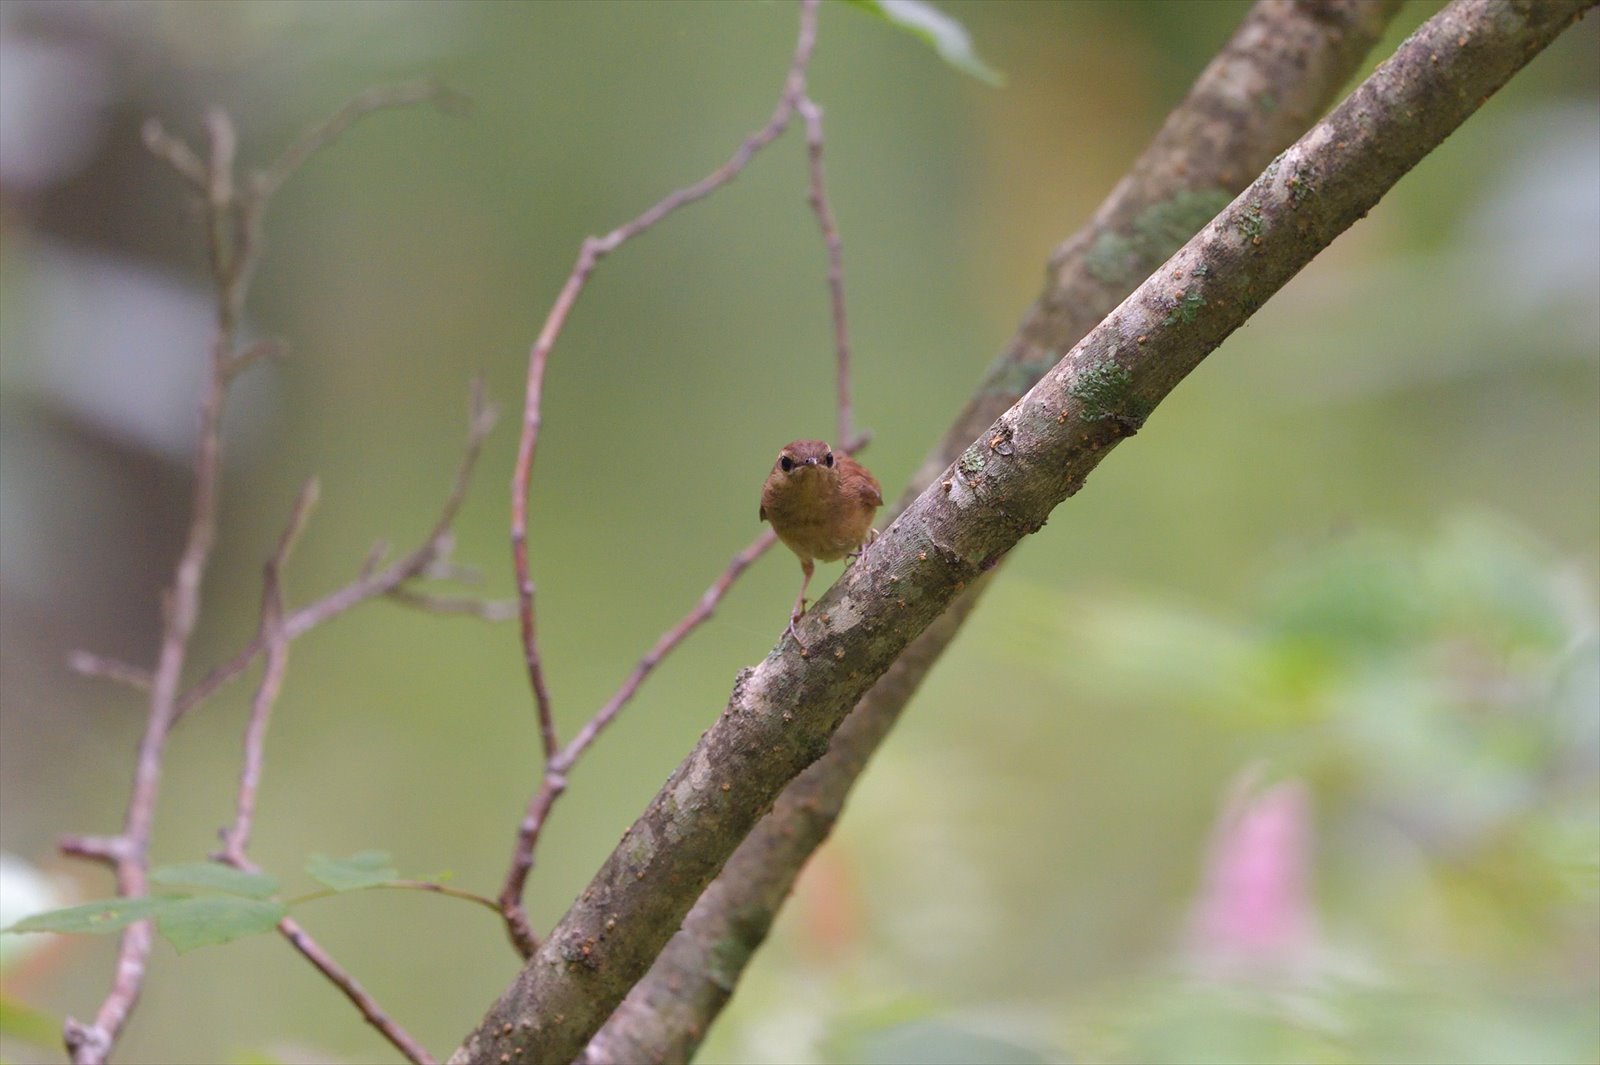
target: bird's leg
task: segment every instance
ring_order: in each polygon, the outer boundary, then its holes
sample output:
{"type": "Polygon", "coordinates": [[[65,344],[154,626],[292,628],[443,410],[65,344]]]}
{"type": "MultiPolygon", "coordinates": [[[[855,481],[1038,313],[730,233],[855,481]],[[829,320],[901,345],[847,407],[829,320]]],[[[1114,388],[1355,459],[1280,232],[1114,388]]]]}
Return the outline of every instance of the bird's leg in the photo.
{"type": "Polygon", "coordinates": [[[801,589],[791,613],[791,618],[786,632],[795,640],[803,655],[807,653],[807,648],[800,638],[796,629],[796,624],[804,615],[806,611],[806,601],[805,594],[814,571],[814,562],[809,559],[801,559],[803,578],[801,589]]]}

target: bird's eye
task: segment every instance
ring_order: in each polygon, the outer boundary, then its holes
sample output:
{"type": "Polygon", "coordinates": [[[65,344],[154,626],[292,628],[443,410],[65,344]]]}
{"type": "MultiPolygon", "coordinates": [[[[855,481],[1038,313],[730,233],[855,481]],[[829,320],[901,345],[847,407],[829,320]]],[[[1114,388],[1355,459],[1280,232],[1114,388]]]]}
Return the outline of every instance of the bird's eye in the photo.
{"type": "Polygon", "coordinates": [[[824,463],[826,466],[831,467],[834,465],[834,455],[830,452],[825,456],[824,463]]]}
{"type": "Polygon", "coordinates": [[[780,460],[780,466],[783,471],[787,472],[792,470],[794,465],[793,460],[787,455],[783,455],[780,460]]]}

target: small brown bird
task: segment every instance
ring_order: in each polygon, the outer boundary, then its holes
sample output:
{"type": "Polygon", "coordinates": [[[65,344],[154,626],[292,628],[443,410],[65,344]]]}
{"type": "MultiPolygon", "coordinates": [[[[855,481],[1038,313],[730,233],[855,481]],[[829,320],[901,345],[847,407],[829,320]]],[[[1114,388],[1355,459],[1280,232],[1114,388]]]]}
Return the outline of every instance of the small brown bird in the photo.
{"type": "Polygon", "coordinates": [[[788,631],[800,643],[794,626],[807,610],[805,594],[814,570],[814,560],[829,562],[860,553],[857,549],[877,536],[872,524],[877,509],[883,503],[880,485],[868,470],[844,453],[833,451],[826,442],[815,440],[795,440],[782,449],[762,489],[759,519],[770,522],[778,537],[798,556],[804,575],[801,590],[792,611],[788,631]]]}

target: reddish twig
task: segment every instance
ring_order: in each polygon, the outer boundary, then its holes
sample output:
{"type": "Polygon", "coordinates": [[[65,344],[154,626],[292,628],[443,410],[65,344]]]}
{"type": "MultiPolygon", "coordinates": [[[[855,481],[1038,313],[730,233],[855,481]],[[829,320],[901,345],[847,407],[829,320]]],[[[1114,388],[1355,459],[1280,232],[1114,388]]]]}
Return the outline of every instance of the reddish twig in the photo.
{"type": "MultiPolygon", "coordinates": [[[[497,411],[485,401],[482,380],[473,381],[468,436],[451,491],[431,531],[418,548],[388,566],[378,567],[381,551],[369,556],[356,579],[318,600],[287,615],[283,623],[284,635],[291,642],[308,631],[371,599],[396,593],[411,581],[428,573],[430,568],[445,560],[452,545],[451,529],[464,499],[485,440],[496,421],[497,411]]],[[[180,718],[246,671],[255,657],[263,652],[267,643],[260,632],[229,660],[216,667],[182,696],[177,707],[180,718]]],[[[483,613],[499,605],[485,602],[483,613]]]]}
{"type": "Polygon", "coordinates": [[[87,677],[96,677],[121,683],[142,691],[149,692],[152,682],[152,676],[148,670],[128,663],[80,650],[70,653],[67,666],[74,672],[87,677]]]}
{"type": "MultiPolygon", "coordinates": [[[[280,571],[316,499],[316,481],[309,482],[298,499],[276,553],[265,568],[262,621],[251,647],[265,650],[265,667],[252,707],[234,825],[224,833],[224,848],[217,858],[244,871],[260,871],[245,855],[264,758],[263,749],[266,726],[281,684],[296,620],[301,632],[359,602],[384,594],[397,595],[404,591],[401,584],[440,562],[451,544],[450,527],[461,504],[482,444],[495,419],[494,411],[484,403],[482,381],[474,381],[467,447],[453,489],[426,543],[410,555],[379,573],[365,572],[358,581],[285,619],[281,588],[280,571]]],[[[436,1060],[377,1004],[370,994],[353,978],[293,918],[286,918],[278,923],[278,931],[355,1005],[364,1018],[412,1062],[429,1065],[436,1060]]],[[[426,882],[405,882],[406,887],[460,896],[497,910],[493,901],[426,882]]],[[[246,666],[255,652],[243,656],[246,666]]]]}
{"type": "MultiPolygon", "coordinates": [[[[235,347],[241,294],[248,273],[243,264],[254,253],[254,229],[243,211],[234,212],[231,177],[235,142],[230,122],[219,112],[209,114],[207,124],[211,145],[207,174],[208,206],[205,225],[217,289],[217,331],[211,347],[209,372],[202,396],[194,494],[186,540],[171,587],[163,598],[164,621],[159,659],[151,677],[147,724],[137,752],[133,784],[121,834],[94,855],[113,864],[119,895],[130,898],[146,895],[147,851],[159,790],[164,749],[175,716],[182,673],[199,610],[199,594],[214,537],[221,454],[220,426],[228,379],[227,366],[235,347]]],[[[149,921],[129,925],[122,935],[113,983],[90,1025],[69,1017],[64,1032],[67,1049],[75,1062],[104,1062],[140,995],[152,938],[149,921]]],[[[179,171],[193,182],[198,158],[191,151],[179,171]]],[[[68,852],[89,854],[81,839],[68,852]]],[[[147,142],[159,141],[147,131],[147,142]]]]}
{"type": "MultiPolygon", "coordinates": [[[[314,479],[302,490],[274,556],[265,567],[262,618],[254,645],[264,649],[265,661],[246,732],[245,753],[234,825],[223,833],[224,848],[216,858],[234,867],[251,873],[261,871],[246,855],[264,758],[265,731],[283,680],[292,633],[285,615],[279,574],[315,502],[318,487],[314,479]]],[[[278,932],[356,1006],[362,1017],[415,1065],[433,1065],[436,1059],[380,1007],[372,996],[294,919],[286,917],[277,924],[278,932]]],[[[482,407],[481,385],[474,388],[474,409],[467,456],[443,518],[426,545],[412,556],[419,571],[429,563],[420,557],[427,548],[448,542],[448,523],[459,506],[465,475],[469,472],[494,417],[482,407]]],[[[488,900],[429,883],[407,882],[409,888],[461,895],[495,908],[488,900]]],[[[319,615],[303,611],[294,616],[308,619],[306,626],[314,624],[319,615]]],[[[365,599],[384,593],[372,592],[365,599]]]]}
{"type": "MultiPolygon", "coordinates": [[[[238,334],[250,280],[259,255],[261,213],[271,193],[308,157],[366,111],[419,98],[411,89],[396,95],[376,89],[306,135],[265,172],[241,188],[235,178],[237,139],[233,124],[223,111],[212,109],[204,118],[209,148],[204,158],[152,120],[144,128],[145,145],[189,183],[203,199],[207,250],[216,291],[216,324],[200,406],[193,500],[185,541],[171,587],[164,596],[161,642],[155,669],[148,675],[149,707],[145,730],[139,744],[129,800],[121,831],[115,837],[76,837],[62,841],[62,852],[104,862],[113,868],[119,896],[133,898],[147,894],[147,853],[159,793],[166,742],[185,705],[180,699],[182,677],[199,614],[200,594],[215,535],[221,464],[221,423],[229,382],[270,350],[258,344],[240,348],[238,334]]],[[[105,1062],[140,996],[152,941],[150,921],[130,925],[122,935],[112,985],[90,1024],[69,1017],[64,1027],[65,1044],[75,1063],[105,1062]]],[[[258,749],[269,706],[282,677],[282,653],[271,655],[251,718],[251,746],[258,749]]],[[[238,815],[231,835],[235,852],[248,835],[259,763],[247,757],[238,815]]],[[[275,611],[276,587],[269,587],[263,641],[281,649],[287,638],[280,608],[275,611]]],[[[114,667],[92,656],[77,656],[76,666],[142,686],[147,682],[136,670],[114,667]]]]}
{"type": "Polygon", "coordinates": [[[588,279],[601,260],[624,243],[640,235],[683,206],[698,201],[734,179],[757,153],[785,131],[805,90],[805,73],[815,42],[816,13],[819,0],[802,0],[800,29],[797,44],[777,106],[767,124],[745,138],[728,161],[695,184],[676,190],[635,218],[601,237],[585,239],[574,267],[552,307],[530,352],[523,425],[512,482],[512,514],[511,537],[525,658],[538,709],[541,735],[546,759],[556,756],[558,744],[536,636],[535,586],[530,574],[527,545],[528,509],[532,469],[541,425],[542,386],[549,355],[588,279]]]}
{"type": "Polygon", "coordinates": [[[526,958],[537,948],[537,938],[530,927],[522,901],[525,884],[533,865],[533,855],[544,823],[553,804],[565,789],[567,771],[615,718],[662,659],[711,616],[736,579],[775,543],[776,535],[769,527],[731,561],[728,567],[704,593],[694,608],[660,638],[650,651],[641,658],[623,684],[557,755],[548,761],[541,785],[530,801],[519,826],[512,860],[499,901],[513,943],[526,958]]]}
{"type": "Polygon", "coordinates": [[[277,926],[280,933],[354,1004],[365,1020],[415,1065],[434,1065],[436,1059],[380,1008],[368,992],[336,963],[326,951],[294,920],[286,917],[277,926]]]}
{"type": "MultiPolygon", "coordinates": [[[[284,623],[284,601],[281,578],[282,569],[315,504],[319,490],[315,478],[303,487],[275,552],[264,568],[262,614],[257,636],[266,646],[263,673],[253,700],[245,736],[244,762],[236,801],[236,815],[232,827],[223,831],[223,850],[213,857],[232,867],[255,874],[262,870],[248,858],[247,850],[263,767],[266,730],[286,672],[289,642],[284,623]]],[[[380,1007],[370,994],[347,972],[294,919],[286,917],[277,924],[278,932],[354,1004],[362,1016],[409,1060],[417,1065],[431,1065],[436,1060],[380,1007]]]]}
{"type": "MultiPolygon", "coordinates": [[[[531,477],[542,421],[542,390],[549,357],[581,292],[600,261],[625,243],[645,232],[674,212],[709,195],[737,177],[757,153],[785,132],[795,114],[806,102],[806,74],[814,48],[819,0],[801,0],[798,36],[779,99],[767,123],[744,139],[729,159],[699,182],[676,190],[632,220],[599,237],[587,238],[531,349],[522,428],[512,482],[511,543],[524,657],[535,701],[546,768],[539,787],[522,816],[501,900],[509,936],[517,950],[526,958],[537,949],[537,939],[528,922],[522,896],[544,820],[566,786],[566,775],[577,759],[629,701],[646,675],[692,630],[703,622],[737,576],[774,542],[769,532],[738,555],[693,611],[660,639],[615,694],[563,749],[559,742],[537,637],[536,588],[531,575],[527,539],[531,477]]],[[[813,155],[811,192],[826,237],[833,230],[821,184],[820,154],[813,155]]],[[[835,323],[843,339],[842,291],[835,304],[835,323]]],[[[841,345],[840,374],[848,373],[847,345],[841,345]]],[[[830,261],[836,260],[836,232],[830,242],[830,261]]],[[[840,410],[840,426],[849,425],[848,408],[840,410]]],[[[848,386],[841,380],[840,395],[847,405],[848,386]]]]}
{"type": "Polygon", "coordinates": [[[284,605],[281,576],[282,570],[317,501],[320,486],[314,477],[305,484],[295,502],[289,521],[273,555],[264,568],[262,611],[258,634],[265,643],[266,651],[262,677],[252,704],[245,735],[243,765],[237,796],[235,822],[223,833],[224,859],[242,867],[252,828],[257,795],[264,762],[264,746],[267,727],[286,672],[289,642],[283,627],[284,605]]]}
{"type": "Polygon", "coordinates": [[[850,384],[850,348],[848,335],[842,260],[842,244],[826,191],[823,161],[824,142],[821,109],[807,94],[796,103],[805,125],[809,167],[808,200],[816,216],[826,247],[828,266],[827,274],[837,359],[837,426],[835,442],[849,453],[858,449],[850,445],[855,435],[850,384]]]}
{"type": "Polygon", "coordinates": [[[270,198],[302,166],[314,155],[334,142],[358,120],[376,111],[431,102],[446,112],[456,112],[466,108],[466,98],[431,78],[408,83],[370,88],[354,97],[321,123],[307,130],[270,166],[255,178],[255,194],[258,199],[270,198]]]}
{"type": "Polygon", "coordinates": [[[492,622],[510,621],[518,616],[516,601],[486,600],[469,597],[441,596],[418,591],[405,587],[399,587],[387,593],[389,598],[404,605],[431,613],[464,615],[492,622]]]}

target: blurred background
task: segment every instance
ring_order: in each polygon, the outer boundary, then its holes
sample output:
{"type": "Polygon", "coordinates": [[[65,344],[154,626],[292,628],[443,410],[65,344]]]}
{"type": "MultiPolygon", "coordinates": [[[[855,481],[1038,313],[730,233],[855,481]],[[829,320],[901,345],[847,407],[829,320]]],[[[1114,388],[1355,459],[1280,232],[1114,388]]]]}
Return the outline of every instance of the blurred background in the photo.
{"type": "MultiPolygon", "coordinates": [[[[1555,44],[1219,350],[1013,559],[859,787],[701,1055],[704,1062],[1596,1061],[1600,1047],[1600,668],[1596,640],[1600,536],[1600,23],[1591,18],[1555,44]]],[[[237,117],[245,162],[264,165],[300,130],[367,85],[433,74],[475,101],[464,118],[424,108],[373,116],[312,162],[273,204],[247,332],[286,339],[289,358],[251,372],[230,407],[220,536],[193,661],[213,665],[254,632],[262,565],[304,477],[320,474],[323,499],[286,577],[292,603],[344,584],[377,538],[407,550],[427,534],[458,459],[473,373],[505,408],[459,525],[458,559],[484,568],[486,595],[510,595],[507,492],[527,350],[585,235],[606,230],[709,170],[770,113],[794,39],[795,9],[785,3],[5,3],[0,12],[0,838],[8,893],[34,868],[60,903],[108,894],[102,871],[55,856],[63,832],[112,832],[121,820],[143,706],[132,692],[66,672],[74,648],[149,663],[185,519],[196,396],[212,326],[201,230],[181,187],[139,144],[147,115],[194,140],[209,103],[237,117]]],[[[876,433],[867,460],[893,498],[1037,293],[1046,255],[1092,211],[1246,11],[1245,3],[946,3],[1008,85],[988,88],[883,23],[825,4],[812,88],[827,113],[829,183],[844,239],[859,422],[876,433]]],[[[803,144],[791,134],[729,187],[605,262],[572,318],[550,367],[531,533],[544,650],[562,731],[570,735],[755,532],[757,490],[780,444],[833,431],[831,350],[822,247],[805,204],[803,144]]],[[[387,849],[405,871],[494,895],[537,770],[537,737],[515,629],[377,602],[297,642],[270,738],[254,857],[300,892],[306,855],[387,849]]],[[[582,763],[545,836],[527,899],[537,927],[548,929],[784,624],[798,567],[780,551],[758,564],[582,763]]],[[[394,1052],[280,939],[260,937],[177,957],[163,942],[118,1058],[131,1062],[394,1060],[394,1052]]],[[[449,899],[393,892],[327,899],[297,915],[433,1052],[446,1055],[518,968],[493,917],[449,899]]],[[[153,859],[198,860],[230,816],[248,683],[185,723],[171,743],[153,859]]],[[[115,938],[5,937],[4,993],[12,1014],[91,1015],[109,985],[115,938]]],[[[1365,70],[1441,5],[1409,3],[1365,70]]],[[[7,1060],[62,1060],[13,1034],[7,1060]]]]}

